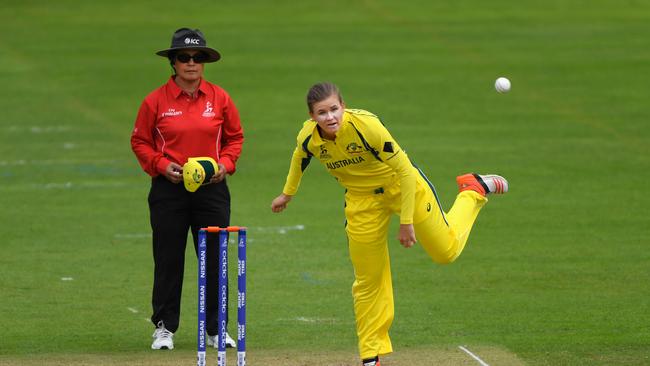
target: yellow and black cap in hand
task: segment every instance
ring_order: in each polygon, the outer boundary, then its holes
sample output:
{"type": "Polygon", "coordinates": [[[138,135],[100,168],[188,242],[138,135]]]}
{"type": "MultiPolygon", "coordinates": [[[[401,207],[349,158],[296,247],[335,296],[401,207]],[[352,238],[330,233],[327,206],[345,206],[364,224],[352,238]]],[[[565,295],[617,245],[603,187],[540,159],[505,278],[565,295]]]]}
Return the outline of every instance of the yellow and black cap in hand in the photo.
{"type": "Polygon", "coordinates": [[[208,184],[211,177],[217,172],[218,166],[212,157],[195,157],[193,158],[189,158],[187,162],[183,166],[183,175],[184,185],[187,191],[191,192],[195,192],[201,185],[208,184]]]}

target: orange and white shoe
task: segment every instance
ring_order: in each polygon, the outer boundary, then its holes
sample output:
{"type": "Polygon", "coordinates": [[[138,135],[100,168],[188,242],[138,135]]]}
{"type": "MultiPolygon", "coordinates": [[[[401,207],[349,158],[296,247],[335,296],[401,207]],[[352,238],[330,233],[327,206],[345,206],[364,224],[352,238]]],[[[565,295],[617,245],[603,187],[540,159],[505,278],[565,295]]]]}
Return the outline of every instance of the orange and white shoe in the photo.
{"type": "Polygon", "coordinates": [[[500,175],[480,175],[471,173],[456,177],[456,180],[458,184],[460,192],[467,190],[472,190],[477,192],[484,196],[488,194],[503,194],[508,192],[508,181],[500,175]]]}

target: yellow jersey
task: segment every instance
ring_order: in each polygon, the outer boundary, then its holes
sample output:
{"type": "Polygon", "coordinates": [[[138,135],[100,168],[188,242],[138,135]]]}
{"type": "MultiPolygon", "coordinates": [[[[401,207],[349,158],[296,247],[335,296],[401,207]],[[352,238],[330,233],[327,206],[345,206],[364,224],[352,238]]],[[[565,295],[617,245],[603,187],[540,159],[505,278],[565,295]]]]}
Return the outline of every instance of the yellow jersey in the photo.
{"type": "Polygon", "coordinates": [[[316,157],[350,194],[374,194],[383,192],[383,188],[399,182],[401,193],[401,203],[400,224],[413,224],[413,213],[415,201],[416,180],[418,173],[406,155],[376,115],[367,111],[358,109],[346,109],[343,114],[340,128],[333,141],[321,137],[316,121],[310,119],[305,122],[297,137],[297,145],[293,153],[290,167],[283,193],[287,195],[296,195],[302,176],[312,157],[316,157]]]}

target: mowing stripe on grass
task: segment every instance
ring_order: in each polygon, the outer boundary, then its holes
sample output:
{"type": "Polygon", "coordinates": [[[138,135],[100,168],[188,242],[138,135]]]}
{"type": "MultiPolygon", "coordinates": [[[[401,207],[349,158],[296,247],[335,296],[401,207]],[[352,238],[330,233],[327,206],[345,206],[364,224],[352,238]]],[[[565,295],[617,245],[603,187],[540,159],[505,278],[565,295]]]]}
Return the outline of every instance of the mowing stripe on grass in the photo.
{"type": "Polygon", "coordinates": [[[124,164],[128,164],[129,162],[123,160],[107,159],[53,159],[31,160],[18,159],[16,160],[0,160],[0,166],[13,166],[36,165],[69,165],[88,164],[103,165],[124,164]]]}
{"type": "Polygon", "coordinates": [[[10,132],[16,132],[23,133],[28,131],[35,134],[50,133],[68,132],[72,129],[71,126],[62,125],[56,126],[28,126],[12,125],[14,126],[9,126],[5,129],[10,132]]]}
{"type": "Polygon", "coordinates": [[[477,356],[466,348],[462,346],[459,346],[459,348],[470,356],[477,361],[483,366],[490,366],[482,360],[477,356]]]}
{"type": "Polygon", "coordinates": [[[5,191],[31,191],[54,190],[67,190],[107,188],[117,188],[127,186],[129,185],[125,182],[109,182],[91,181],[73,182],[69,181],[67,182],[36,184],[23,185],[1,186],[0,190],[5,191]]]}
{"type": "Polygon", "coordinates": [[[152,234],[150,233],[127,233],[123,234],[121,233],[117,233],[113,235],[115,239],[134,239],[151,238],[152,234]]]}

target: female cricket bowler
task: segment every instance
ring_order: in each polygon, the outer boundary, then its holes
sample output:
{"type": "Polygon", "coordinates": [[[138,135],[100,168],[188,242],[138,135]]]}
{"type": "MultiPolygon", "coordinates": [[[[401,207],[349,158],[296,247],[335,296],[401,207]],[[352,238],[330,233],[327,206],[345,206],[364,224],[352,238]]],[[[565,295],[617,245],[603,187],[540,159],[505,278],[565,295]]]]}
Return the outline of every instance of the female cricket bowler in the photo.
{"type": "Polygon", "coordinates": [[[387,243],[390,216],[394,213],[400,216],[399,242],[407,249],[418,241],[435,263],[445,264],[453,262],[463,251],[473,224],[480,210],[488,202],[486,194],[499,194],[508,192],[508,181],[499,175],[464,174],[456,178],[460,191],[447,214],[442,209],[433,186],[422,172],[412,164],[408,157],[378,118],[368,111],[347,108],[336,85],[329,83],[320,83],[310,87],[307,97],[310,119],[305,122],[298,135],[287,178],[282,193],[272,201],[271,210],[276,213],[284,210],[297,191],[303,174],[313,155],[318,159],[346,190],[345,197],[346,230],[355,277],[352,288],[360,357],[364,366],[379,366],[379,356],[393,352],[388,332],[394,316],[393,292],[387,243]]]}

